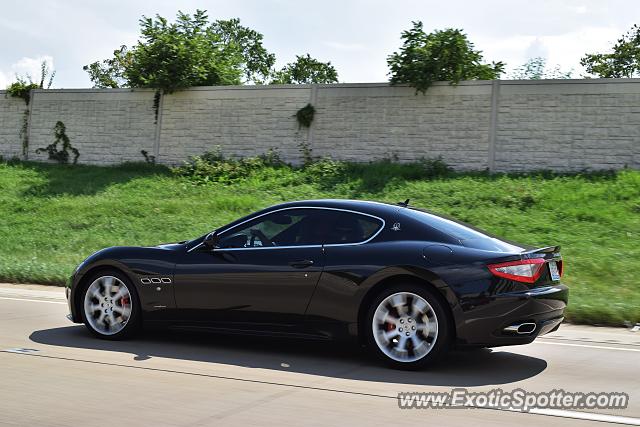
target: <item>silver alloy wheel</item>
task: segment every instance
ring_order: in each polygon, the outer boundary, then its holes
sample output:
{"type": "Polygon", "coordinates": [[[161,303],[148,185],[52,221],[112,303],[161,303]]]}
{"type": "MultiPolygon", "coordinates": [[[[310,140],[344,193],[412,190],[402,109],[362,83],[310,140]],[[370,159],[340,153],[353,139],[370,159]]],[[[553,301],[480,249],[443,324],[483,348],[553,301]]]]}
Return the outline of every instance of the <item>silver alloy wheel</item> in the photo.
{"type": "Polygon", "coordinates": [[[103,335],[113,335],[123,330],[127,324],[130,318],[132,310],[132,303],[130,291],[124,283],[119,279],[113,276],[102,276],[93,281],[86,291],[84,299],[84,311],[85,317],[92,328],[97,332],[103,335]]]}
{"type": "Polygon", "coordinates": [[[414,362],[423,358],[432,350],[436,343],[438,335],[438,320],[432,306],[422,297],[412,292],[398,292],[387,297],[378,305],[373,316],[372,325],[373,336],[378,347],[385,355],[397,362],[414,362]]]}

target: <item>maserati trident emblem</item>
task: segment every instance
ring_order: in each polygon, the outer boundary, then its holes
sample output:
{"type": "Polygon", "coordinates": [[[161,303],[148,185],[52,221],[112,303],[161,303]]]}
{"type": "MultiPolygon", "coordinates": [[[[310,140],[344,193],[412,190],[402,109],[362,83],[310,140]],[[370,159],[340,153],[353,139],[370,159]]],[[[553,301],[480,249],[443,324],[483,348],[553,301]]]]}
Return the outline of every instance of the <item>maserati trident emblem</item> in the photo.
{"type": "Polygon", "coordinates": [[[401,229],[400,223],[399,222],[395,222],[397,223],[394,223],[391,229],[394,231],[400,231],[401,229]]]}

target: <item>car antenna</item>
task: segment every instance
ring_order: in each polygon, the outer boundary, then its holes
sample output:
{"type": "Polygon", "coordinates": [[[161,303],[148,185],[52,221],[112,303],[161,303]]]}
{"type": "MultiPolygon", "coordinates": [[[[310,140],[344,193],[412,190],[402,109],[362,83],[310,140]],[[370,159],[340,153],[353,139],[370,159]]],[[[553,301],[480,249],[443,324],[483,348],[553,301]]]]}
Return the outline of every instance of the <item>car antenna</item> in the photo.
{"type": "Polygon", "coordinates": [[[403,207],[407,207],[409,205],[410,199],[407,199],[403,202],[396,203],[400,206],[403,207]]]}

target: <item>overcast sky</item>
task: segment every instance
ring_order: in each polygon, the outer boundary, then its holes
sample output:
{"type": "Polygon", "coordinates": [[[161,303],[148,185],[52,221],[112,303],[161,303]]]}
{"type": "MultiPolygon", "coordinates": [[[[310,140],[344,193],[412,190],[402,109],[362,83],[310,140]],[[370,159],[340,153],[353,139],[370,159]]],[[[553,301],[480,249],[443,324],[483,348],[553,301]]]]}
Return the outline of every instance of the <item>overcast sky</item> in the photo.
{"type": "Polygon", "coordinates": [[[161,0],[149,1],[127,0],[21,0],[4,2],[0,16],[0,88],[4,88],[19,74],[31,73],[35,78],[38,74],[38,64],[44,59],[52,63],[57,72],[53,87],[91,87],[91,83],[81,66],[111,56],[113,50],[123,44],[132,45],[137,41],[139,17],[157,14],[173,18],[178,9],[191,13],[197,8],[206,9],[211,19],[239,17],[242,23],[262,33],[266,47],[277,55],[279,66],[293,60],[296,54],[310,53],[314,58],[332,62],[338,70],[340,82],[380,82],[388,80],[386,57],[400,46],[400,33],[411,26],[411,20],[422,20],[427,31],[449,27],[462,28],[478,49],[482,50],[487,61],[505,61],[509,71],[532,57],[545,57],[550,65],[560,65],[564,70],[574,69],[577,78],[583,74],[578,60],[584,53],[607,50],[620,35],[630,29],[640,15],[640,0],[536,0],[485,1],[335,0],[306,1],[294,0],[185,0],[177,1],[161,0]]]}

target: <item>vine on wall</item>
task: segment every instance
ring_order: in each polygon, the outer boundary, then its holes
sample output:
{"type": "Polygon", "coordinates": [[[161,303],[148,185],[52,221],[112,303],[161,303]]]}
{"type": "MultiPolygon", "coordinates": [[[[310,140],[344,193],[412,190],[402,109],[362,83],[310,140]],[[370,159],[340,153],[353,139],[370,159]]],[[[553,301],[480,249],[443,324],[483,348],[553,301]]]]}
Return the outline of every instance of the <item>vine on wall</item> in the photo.
{"type": "Polygon", "coordinates": [[[309,103],[306,106],[299,109],[296,114],[296,118],[298,122],[299,128],[304,127],[310,127],[315,115],[315,107],[309,103]]]}
{"type": "MultiPolygon", "coordinates": [[[[299,131],[302,127],[309,128],[313,121],[315,113],[315,108],[312,104],[308,103],[305,107],[300,108],[297,112],[295,116],[298,123],[298,127],[299,131]]],[[[310,165],[313,161],[313,156],[312,149],[310,145],[309,141],[302,140],[298,145],[302,156],[303,165],[310,165]]]]}
{"type": "Polygon", "coordinates": [[[160,90],[157,90],[154,95],[153,107],[154,111],[154,124],[158,124],[158,118],[159,114],[160,102],[162,94],[160,90]]]}
{"type": "Polygon", "coordinates": [[[22,124],[19,135],[22,142],[22,154],[25,159],[27,155],[29,142],[28,137],[29,107],[31,96],[31,90],[39,88],[38,84],[32,82],[28,82],[24,79],[18,78],[18,81],[14,82],[7,88],[7,92],[10,96],[23,99],[26,105],[26,107],[23,113],[22,124]]]}
{"type": "Polygon", "coordinates": [[[28,128],[29,124],[29,108],[27,107],[23,112],[22,123],[19,135],[19,137],[22,141],[22,154],[25,159],[27,157],[29,142],[28,128]]]}
{"type": "Polygon", "coordinates": [[[58,121],[54,127],[54,133],[55,141],[46,147],[36,149],[37,154],[45,152],[48,153],[48,158],[61,164],[65,164],[69,163],[70,151],[73,155],[73,164],[76,164],[79,156],[79,151],[71,145],[69,137],[66,134],[66,127],[63,122],[58,121]],[[58,144],[62,144],[61,149],[58,149],[58,144]]]}
{"type": "Polygon", "coordinates": [[[23,99],[26,105],[26,108],[23,113],[23,121],[20,132],[19,137],[22,141],[22,150],[23,158],[27,159],[29,143],[28,127],[29,125],[29,106],[33,89],[45,89],[45,81],[47,82],[46,89],[50,88],[56,73],[55,71],[51,71],[46,61],[43,61],[40,66],[41,71],[39,83],[34,82],[31,76],[27,74],[26,78],[20,77],[6,89],[9,96],[23,99]]]}
{"type": "Polygon", "coordinates": [[[149,152],[145,150],[141,150],[140,152],[143,156],[145,160],[146,163],[151,164],[155,164],[155,156],[148,153],[149,152]]]}

